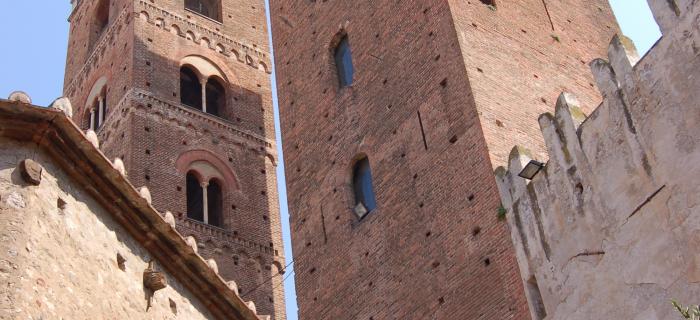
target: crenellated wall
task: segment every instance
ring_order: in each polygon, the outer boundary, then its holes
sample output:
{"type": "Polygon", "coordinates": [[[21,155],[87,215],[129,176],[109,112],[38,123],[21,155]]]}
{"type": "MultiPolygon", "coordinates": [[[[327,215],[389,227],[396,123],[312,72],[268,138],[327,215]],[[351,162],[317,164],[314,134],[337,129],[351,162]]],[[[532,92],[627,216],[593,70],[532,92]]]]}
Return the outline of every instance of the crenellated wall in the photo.
{"type": "Polygon", "coordinates": [[[546,166],[530,182],[517,176],[532,157],[523,147],[515,147],[510,155],[509,168],[497,168],[496,175],[533,319],[678,319],[669,301],[674,298],[686,304],[697,304],[700,293],[700,260],[696,253],[700,238],[700,107],[700,2],[688,0],[648,0],[664,35],[647,55],[640,59],[630,39],[615,36],[608,49],[608,60],[597,59],[589,63],[604,101],[588,118],[582,113],[582,107],[574,96],[566,93],[559,97],[554,115],[547,113],[540,116],[539,122],[549,156],[546,166]]]}

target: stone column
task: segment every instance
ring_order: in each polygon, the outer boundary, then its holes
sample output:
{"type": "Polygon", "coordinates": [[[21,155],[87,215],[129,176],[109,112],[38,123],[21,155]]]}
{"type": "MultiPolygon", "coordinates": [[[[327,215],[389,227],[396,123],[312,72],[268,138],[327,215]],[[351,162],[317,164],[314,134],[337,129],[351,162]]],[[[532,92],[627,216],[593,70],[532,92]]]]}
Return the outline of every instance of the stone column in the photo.
{"type": "Polygon", "coordinates": [[[105,116],[104,102],[104,98],[101,96],[98,97],[99,107],[99,118],[97,121],[97,126],[100,127],[101,127],[104,122],[105,116]]]}
{"type": "Polygon", "coordinates": [[[199,185],[201,185],[203,191],[202,196],[203,194],[203,221],[206,225],[207,224],[209,223],[208,210],[208,187],[209,183],[207,182],[203,182],[199,185]]]}
{"type": "Polygon", "coordinates": [[[96,110],[92,109],[90,111],[90,129],[95,130],[95,111],[96,110]]]}
{"type": "Polygon", "coordinates": [[[207,112],[206,97],[206,89],[207,79],[203,79],[201,80],[202,94],[202,111],[206,113],[207,112]]]}

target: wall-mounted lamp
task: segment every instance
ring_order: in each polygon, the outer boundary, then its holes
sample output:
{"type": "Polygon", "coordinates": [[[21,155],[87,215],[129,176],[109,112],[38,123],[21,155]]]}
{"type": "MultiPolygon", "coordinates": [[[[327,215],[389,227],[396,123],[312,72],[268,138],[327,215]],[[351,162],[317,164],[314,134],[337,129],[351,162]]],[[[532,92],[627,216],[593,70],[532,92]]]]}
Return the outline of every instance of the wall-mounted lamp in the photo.
{"type": "Polygon", "coordinates": [[[535,160],[530,160],[530,161],[522,170],[519,174],[519,177],[521,177],[525,179],[532,180],[536,174],[540,171],[541,171],[544,166],[544,164],[535,160]]]}

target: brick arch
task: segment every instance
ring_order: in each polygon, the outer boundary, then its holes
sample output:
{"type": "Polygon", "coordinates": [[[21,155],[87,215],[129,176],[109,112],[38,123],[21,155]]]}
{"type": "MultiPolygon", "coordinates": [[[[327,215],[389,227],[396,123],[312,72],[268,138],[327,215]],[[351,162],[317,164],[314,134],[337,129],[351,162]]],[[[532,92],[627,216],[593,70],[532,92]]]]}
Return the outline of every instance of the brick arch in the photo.
{"type": "Polygon", "coordinates": [[[187,50],[183,50],[184,52],[180,55],[177,58],[181,65],[183,64],[182,62],[189,58],[198,58],[203,60],[215,67],[221,72],[223,77],[226,82],[239,86],[241,86],[240,81],[235,75],[235,73],[231,70],[226,61],[221,59],[217,55],[219,54],[211,54],[212,50],[208,48],[200,47],[195,47],[187,50]]]}
{"type": "Polygon", "coordinates": [[[198,75],[200,79],[207,79],[213,77],[221,78],[223,82],[228,82],[228,78],[225,74],[223,70],[218,65],[207,58],[199,55],[189,55],[180,60],[180,67],[187,66],[192,68],[198,75]]]}
{"type": "Polygon", "coordinates": [[[84,103],[85,107],[91,104],[97,96],[101,94],[105,89],[107,85],[108,79],[106,76],[102,76],[94,82],[90,92],[89,93],[84,103]]]}
{"type": "Polygon", "coordinates": [[[235,253],[234,255],[237,255],[239,258],[250,259],[251,257],[247,250],[243,249],[238,249],[235,253]]]}
{"type": "Polygon", "coordinates": [[[188,167],[184,173],[184,174],[188,174],[192,173],[199,183],[205,181],[206,177],[205,177],[197,170],[190,169],[188,165],[188,167]]]}
{"type": "Polygon", "coordinates": [[[372,159],[372,158],[369,153],[365,152],[358,152],[356,155],[351,158],[349,158],[349,160],[344,171],[345,180],[351,184],[352,184],[352,178],[354,171],[355,166],[357,163],[359,161],[366,158],[368,159],[372,159]]]}
{"type": "Polygon", "coordinates": [[[344,37],[348,36],[348,32],[344,25],[342,27],[334,34],[333,34],[327,44],[327,48],[331,53],[335,49],[344,37]]]}
{"type": "Polygon", "coordinates": [[[239,183],[235,174],[225,162],[220,159],[212,152],[205,150],[190,150],[181,154],[176,161],[176,168],[179,173],[184,175],[192,169],[192,165],[198,162],[206,162],[217,170],[221,175],[221,177],[209,176],[203,176],[202,173],[198,173],[202,179],[221,178],[223,183],[222,187],[228,191],[239,190],[239,183]]]}
{"type": "MultiPolygon", "coordinates": [[[[86,98],[83,103],[80,107],[80,111],[74,116],[74,119],[82,129],[89,127],[90,119],[90,112],[93,102],[98,98],[96,97],[104,93],[106,98],[107,83],[109,82],[109,78],[106,76],[102,76],[94,81],[90,90],[86,98]]],[[[108,110],[109,113],[112,110],[108,110]]]]}
{"type": "Polygon", "coordinates": [[[271,267],[273,267],[276,269],[271,270],[273,274],[277,274],[277,273],[281,274],[285,274],[286,272],[286,270],[284,270],[284,267],[280,261],[275,260],[271,263],[271,267]]]}

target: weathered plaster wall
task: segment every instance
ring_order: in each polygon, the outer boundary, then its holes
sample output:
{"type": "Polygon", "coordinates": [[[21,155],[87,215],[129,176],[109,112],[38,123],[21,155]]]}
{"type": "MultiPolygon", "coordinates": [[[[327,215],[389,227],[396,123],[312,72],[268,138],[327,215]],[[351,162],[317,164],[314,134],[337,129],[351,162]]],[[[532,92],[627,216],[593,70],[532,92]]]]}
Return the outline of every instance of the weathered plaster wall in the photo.
{"type": "Polygon", "coordinates": [[[590,65],[604,99],[602,104],[586,119],[573,95],[564,94],[559,98],[555,115],[545,114],[539,120],[550,158],[546,167],[529,184],[517,175],[530,158],[528,151],[518,147],[511,152],[509,169],[498,168],[497,176],[526,291],[534,319],[570,319],[677,319],[678,315],[669,303],[670,299],[696,304],[700,289],[700,261],[695,253],[700,240],[700,183],[700,115],[698,103],[700,92],[700,23],[700,4],[694,1],[649,0],[664,36],[640,62],[629,39],[615,37],[609,49],[609,61],[595,60],[590,65]]]}
{"type": "MultiPolygon", "coordinates": [[[[205,307],[171,275],[167,274],[168,286],[154,294],[150,309],[147,309],[147,295],[143,285],[143,273],[152,257],[89,195],[84,186],[75,183],[35,146],[1,138],[0,146],[0,270],[0,319],[214,319],[205,307]],[[35,160],[44,167],[41,185],[31,187],[21,179],[18,164],[26,158],[35,160]],[[117,253],[125,259],[124,272],[118,266],[117,253]]],[[[164,271],[163,267],[156,264],[157,270],[164,271]]]]}

